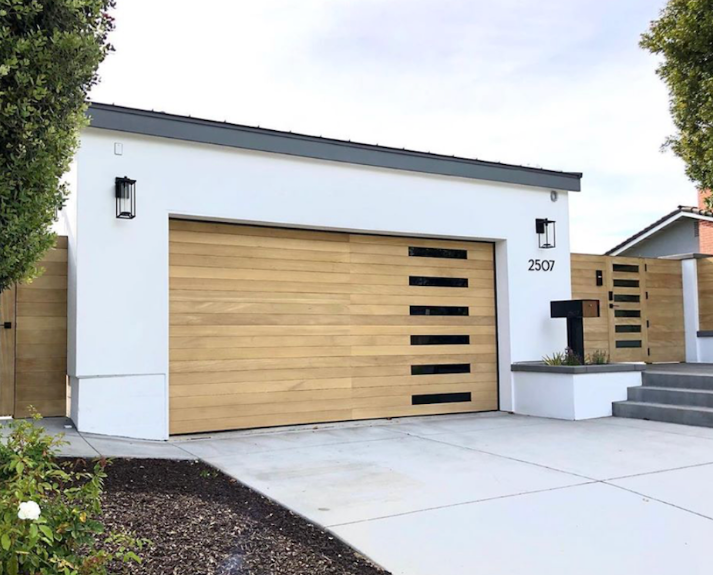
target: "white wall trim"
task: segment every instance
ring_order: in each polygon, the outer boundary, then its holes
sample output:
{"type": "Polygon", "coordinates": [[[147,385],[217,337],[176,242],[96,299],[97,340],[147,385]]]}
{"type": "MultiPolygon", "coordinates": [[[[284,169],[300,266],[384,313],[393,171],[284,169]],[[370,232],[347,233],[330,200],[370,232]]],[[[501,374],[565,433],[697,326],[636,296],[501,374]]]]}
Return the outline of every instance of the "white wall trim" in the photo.
{"type": "Polygon", "coordinates": [[[511,369],[511,358],[510,343],[511,339],[510,330],[511,319],[509,306],[510,296],[508,276],[508,248],[506,241],[495,243],[495,261],[496,295],[497,330],[496,334],[498,347],[498,372],[499,394],[499,408],[503,411],[514,411],[514,393],[511,369]]]}
{"type": "Polygon", "coordinates": [[[695,362],[699,361],[698,345],[699,315],[697,263],[697,258],[681,260],[682,272],[685,339],[685,356],[687,362],[695,362]]]}
{"type": "Polygon", "coordinates": [[[71,418],[80,432],[140,439],[163,440],[168,439],[168,389],[166,376],[163,374],[153,375],[94,377],[71,377],[71,418]]]}

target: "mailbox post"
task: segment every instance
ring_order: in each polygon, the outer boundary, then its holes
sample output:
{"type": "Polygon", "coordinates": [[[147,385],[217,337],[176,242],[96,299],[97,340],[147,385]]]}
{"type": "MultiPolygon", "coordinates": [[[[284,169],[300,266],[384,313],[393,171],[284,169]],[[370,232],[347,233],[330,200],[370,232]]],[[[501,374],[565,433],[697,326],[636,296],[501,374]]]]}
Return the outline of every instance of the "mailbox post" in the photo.
{"type": "Polygon", "coordinates": [[[568,346],[577,357],[584,361],[585,352],[584,349],[584,332],[583,319],[587,317],[600,317],[600,309],[599,300],[563,300],[563,301],[551,301],[551,318],[566,318],[567,322],[567,334],[568,346]]]}

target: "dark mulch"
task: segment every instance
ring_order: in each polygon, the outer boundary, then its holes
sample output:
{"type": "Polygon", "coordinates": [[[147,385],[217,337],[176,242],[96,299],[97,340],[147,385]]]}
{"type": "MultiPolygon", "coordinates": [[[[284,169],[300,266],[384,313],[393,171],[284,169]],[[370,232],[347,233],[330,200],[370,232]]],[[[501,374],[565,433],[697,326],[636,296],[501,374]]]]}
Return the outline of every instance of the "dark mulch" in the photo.
{"type": "Polygon", "coordinates": [[[106,490],[103,498],[105,523],[109,529],[127,528],[138,537],[150,539],[154,543],[142,553],[144,559],[142,564],[132,567],[131,574],[157,575],[388,575],[344,543],[314,525],[231,478],[202,463],[189,461],[147,460],[114,460],[107,470],[106,490]]]}

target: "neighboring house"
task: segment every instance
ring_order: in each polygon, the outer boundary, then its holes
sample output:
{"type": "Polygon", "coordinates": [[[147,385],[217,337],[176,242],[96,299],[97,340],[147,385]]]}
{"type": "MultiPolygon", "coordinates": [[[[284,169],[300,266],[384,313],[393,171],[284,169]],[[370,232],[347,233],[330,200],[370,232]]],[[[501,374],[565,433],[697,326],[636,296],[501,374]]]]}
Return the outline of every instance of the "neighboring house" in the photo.
{"type": "Polygon", "coordinates": [[[72,198],[62,211],[69,239],[68,352],[72,418],[81,431],[165,440],[168,434],[396,416],[513,409],[511,362],[538,359],[566,346],[565,321],[550,319],[550,302],[571,297],[568,194],[580,190],[581,175],[340,141],[93,103],[71,176],[72,198]],[[133,184],[136,218],[130,219],[132,208],[126,197],[133,184]]]}
{"type": "Polygon", "coordinates": [[[699,195],[699,207],[680,206],[675,210],[638,232],[607,252],[605,255],[639,257],[659,257],[688,254],[704,254],[713,255],[713,212],[707,208],[704,199],[707,193],[702,191],[699,195]]]}

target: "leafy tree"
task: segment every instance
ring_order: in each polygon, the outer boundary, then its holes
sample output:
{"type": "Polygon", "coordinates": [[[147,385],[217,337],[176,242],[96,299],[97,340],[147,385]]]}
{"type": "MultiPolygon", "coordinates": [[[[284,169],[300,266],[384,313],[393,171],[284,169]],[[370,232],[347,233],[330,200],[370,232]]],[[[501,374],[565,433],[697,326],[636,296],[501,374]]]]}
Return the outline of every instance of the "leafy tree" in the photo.
{"type": "Polygon", "coordinates": [[[15,282],[31,279],[38,273],[35,264],[55,241],[51,228],[57,212],[66,201],[68,190],[61,178],[68,169],[77,146],[79,129],[84,125],[87,92],[98,80],[97,67],[111,49],[106,37],[113,28],[113,18],[107,13],[114,5],[114,0],[0,0],[0,292],[15,282]]]}
{"type": "MultiPolygon", "coordinates": [[[[676,154],[685,161],[687,175],[702,189],[713,189],[713,0],[670,0],[657,21],[652,22],[649,31],[642,36],[641,47],[664,58],[657,71],[670,89],[670,108],[677,131],[675,135],[668,138],[665,145],[671,147],[676,154]]],[[[713,207],[709,196],[709,206],[713,207]]]]}

